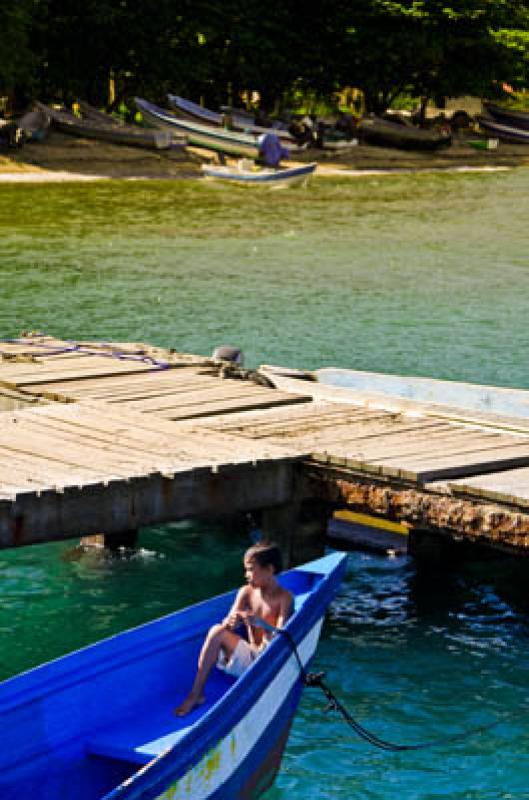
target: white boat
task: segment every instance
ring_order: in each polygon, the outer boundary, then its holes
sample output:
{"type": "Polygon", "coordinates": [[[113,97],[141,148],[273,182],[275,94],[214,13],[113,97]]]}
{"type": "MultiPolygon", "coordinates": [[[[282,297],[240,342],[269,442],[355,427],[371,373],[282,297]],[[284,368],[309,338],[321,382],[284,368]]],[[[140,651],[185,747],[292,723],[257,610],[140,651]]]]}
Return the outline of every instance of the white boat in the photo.
{"type": "Polygon", "coordinates": [[[237,166],[213,165],[202,165],[202,170],[205,178],[218,181],[246,185],[266,186],[270,188],[277,188],[289,186],[296,184],[306,184],[316,169],[317,163],[311,163],[295,167],[274,169],[251,166],[251,162],[247,163],[244,158],[237,166]]]}

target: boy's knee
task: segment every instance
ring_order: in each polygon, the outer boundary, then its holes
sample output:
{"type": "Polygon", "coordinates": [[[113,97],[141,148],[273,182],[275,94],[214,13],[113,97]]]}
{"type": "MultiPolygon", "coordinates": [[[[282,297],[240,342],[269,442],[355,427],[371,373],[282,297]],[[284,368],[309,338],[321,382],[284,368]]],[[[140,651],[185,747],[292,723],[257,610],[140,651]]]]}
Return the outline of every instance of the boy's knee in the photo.
{"type": "Polygon", "coordinates": [[[213,638],[223,633],[225,629],[226,629],[224,625],[219,623],[212,626],[209,630],[208,634],[208,638],[213,638]]]}

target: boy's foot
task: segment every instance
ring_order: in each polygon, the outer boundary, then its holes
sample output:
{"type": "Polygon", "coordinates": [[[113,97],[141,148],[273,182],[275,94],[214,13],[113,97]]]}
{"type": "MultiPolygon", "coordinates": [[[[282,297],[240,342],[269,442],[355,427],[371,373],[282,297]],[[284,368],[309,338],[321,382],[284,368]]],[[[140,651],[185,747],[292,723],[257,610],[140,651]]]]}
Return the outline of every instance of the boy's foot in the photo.
{"type": "Polygon", "coordinates": [[[180,706],[175,709],[174,714],[177,716],[184,716],[191,712],[195,707],[202,705],[205,701],[205,696],[203,695],[196,697],[191,694],[187,696],[187,697],[180,706]]]}

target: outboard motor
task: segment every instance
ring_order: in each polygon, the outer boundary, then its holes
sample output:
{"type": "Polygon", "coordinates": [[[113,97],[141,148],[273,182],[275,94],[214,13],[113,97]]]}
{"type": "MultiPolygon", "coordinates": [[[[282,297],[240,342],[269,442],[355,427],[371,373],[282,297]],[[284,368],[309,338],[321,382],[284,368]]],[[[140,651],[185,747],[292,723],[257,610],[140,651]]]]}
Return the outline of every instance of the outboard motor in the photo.
{"type": "Polygon", "coordinates": [[[243,368],[244,362],[244,357],[241,349],[227,345],[223,345],[215,348],[211,357],[215,360],[229,361],[238,366],[243,368]]]}

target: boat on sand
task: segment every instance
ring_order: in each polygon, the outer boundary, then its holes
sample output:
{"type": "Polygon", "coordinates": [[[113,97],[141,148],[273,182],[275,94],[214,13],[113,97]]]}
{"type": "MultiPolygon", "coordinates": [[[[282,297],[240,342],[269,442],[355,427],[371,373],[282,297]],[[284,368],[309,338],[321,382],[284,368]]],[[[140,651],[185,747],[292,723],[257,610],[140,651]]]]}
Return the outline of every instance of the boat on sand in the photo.
{"type": "Polygon", "coordinates": [[[113,125],[79,117],[67,111],[53,109],[39,102],[35,102],[36,107],[48,115],[52,122],[53,126],[62,132],[80,138],[93,139],[118,144],[154,149],[167,149],[174,145],[169,134],[163,131],[144,129],[130,125],[113,125]]]}
{"type": "Polygon", "coordinates": [[[244,800],[261,796],[273,784],[303,687],[302,673],[315,653],[325,611],[338,590],[346,565],[346,555],[334,553],[279,575],[279,582],[294,594],[294,615],[241,677],[236,680],[215,667],[207,680],[206,701],[181,718],[173,712],[192,682],[201,645],[210,626],[225,617],[233,602],[236,592],[221,595],[120,634],[36,668],[0,684],[0,797],[4,800],[35,798],[42,800],[214,800],[244,800]]]}
{"type": "MultiPolygon", "coordinates": [[[[223,127],[227,114],[210,110],[177,95],[169,94],[167,96],[170,105],[182,118],[208,125],[223,127]]],[[[239,110],[229,113],[232,129],[256,135],[273,132],[285,143],[296,147],[296,140],[285,128],[260,126],[255,124],[251,115],[243,115],[239,110]]]]}
{"type": "Polygon", "coordinates": [[[529,111],[524,111],[503,106],[499,106],[493,103],[485,102],[484,106],[489,115],[494,118],[497,122],[503,123],[515,128],[525,129],[529,131],[529,111]]]}
{"type": "Polygon", "coordinates": [[[18,127],[22,130],[27,141],[42,142],[48,134],[51,122],[51,118],[46,112],[41,109],[30,109],[22,116],[18,122],[18,127]]]}
{"type": "Polygon", "coordinates": [[[256,135],[233,131],[178,118],[174,114],[151,103],[141,98],[135,98],[136,105],[146,119],[163,130],[176,131],[187,136],[190,144],[195,146],[233,155],[256,159],[259,154],[259,143],[256,135]]]}
{"type": "Polygon", "coordinates": [[[481,128],[492,134],[499,139],[510,142],[526,144],[529,144],[529,129],[512,124],[487,117],[479,114],[476,118],[481,128]]]}
{"type": "Polygon", "coordinates": [[[449,146],[452,140],[451,129],[444,130],[436,128],[428,129],[423,129],[411,124],[390,121],[376,116],[362,118],[357,127],[360,139],[368,144],[414,150],[434,150],[440,147],[449,146]]]}

